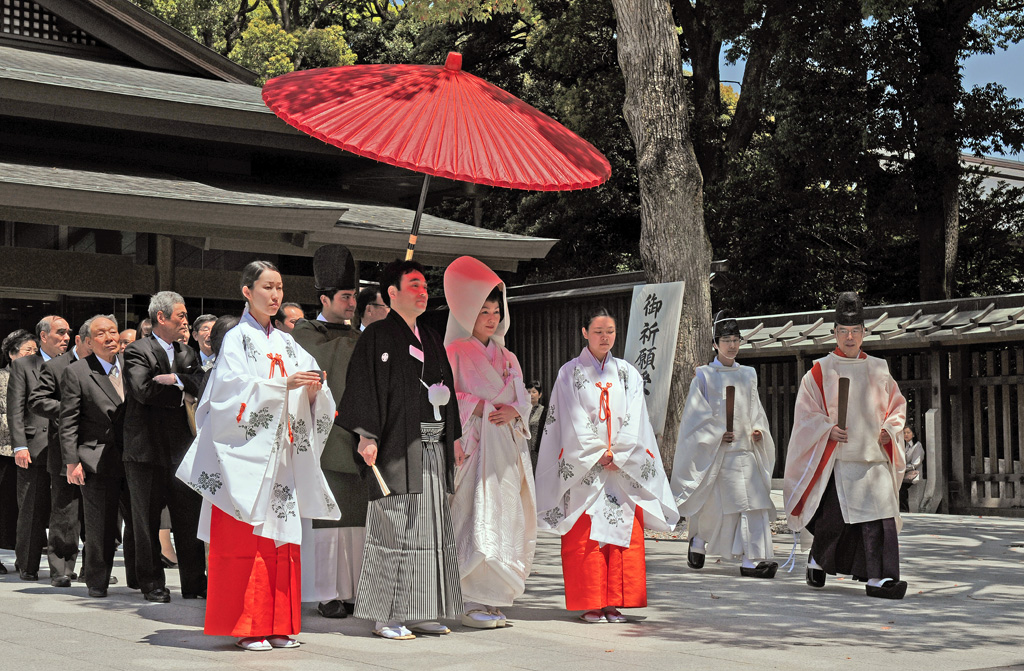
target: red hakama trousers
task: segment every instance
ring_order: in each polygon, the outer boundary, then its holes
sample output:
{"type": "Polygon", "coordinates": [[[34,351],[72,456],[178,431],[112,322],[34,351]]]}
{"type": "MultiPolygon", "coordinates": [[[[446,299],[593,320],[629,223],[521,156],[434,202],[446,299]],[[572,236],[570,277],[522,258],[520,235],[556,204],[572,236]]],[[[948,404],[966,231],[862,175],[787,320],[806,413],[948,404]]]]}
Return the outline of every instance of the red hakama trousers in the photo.
{"type": "Polygon", "coordinates": [[[208,593],[204,631],[207,635],[230,636],[239,638],[297,634],[300,630],[301,594],[300,546],[295,544],[276,546],[273,540],[253,535],[253,526],[237,520],[215,506],[212,510],[210,529],[210,548],[208,568],[208,593]]]}
{"type": "Polygon", "coordinates": [[[566,609],[571,610],[598,610],[605,607],[618,607],[629,608],[646,606],[646,575],[642,510],[637,506],[629,548],[606,544],[602,549],[596,541],[590,539],[591,519],[589,515],[583,514],[568,533],[561,537],[561,551],[566,600],[566,609]]]}

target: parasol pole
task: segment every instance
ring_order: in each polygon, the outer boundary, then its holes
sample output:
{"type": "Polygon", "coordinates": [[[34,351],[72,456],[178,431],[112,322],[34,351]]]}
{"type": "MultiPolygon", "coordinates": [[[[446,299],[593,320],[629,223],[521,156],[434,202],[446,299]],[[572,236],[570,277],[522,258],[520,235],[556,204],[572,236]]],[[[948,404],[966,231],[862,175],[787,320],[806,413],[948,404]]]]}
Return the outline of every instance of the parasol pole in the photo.
{"type": "Polygon", "coordinates": [[[418,205],[414,218],[412,229],[410,233],[405,260],[411,260],[413,256],[421,220],[430,184],[431,176],[427,173],[424,178],[418,205]]]}

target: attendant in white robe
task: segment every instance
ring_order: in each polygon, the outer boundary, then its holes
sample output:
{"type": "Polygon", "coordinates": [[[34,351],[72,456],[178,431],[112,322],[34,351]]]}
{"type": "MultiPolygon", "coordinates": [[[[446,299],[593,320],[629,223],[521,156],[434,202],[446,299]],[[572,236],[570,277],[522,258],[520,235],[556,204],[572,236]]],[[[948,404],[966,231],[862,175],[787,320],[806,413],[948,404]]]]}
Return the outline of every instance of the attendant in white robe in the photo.
{"type": "Polygon", "coordinates": [[[627,362],[609,354],[615,342],[615,321],[602,307],[588,315],[582,331],[588,344],[579,355],[562,366],[552,391],[536,473],[538,527],[562,535],[562,560],[567,610],[585,610],[579,618],[589,623],[627,621],[617,608],[646,607],[646,574],[644,554],[644,528],[672,531],[679,518],[644,399],[644,383],[638,371],[627,362]]]}
{"type": "Polygon", "coordinates": [[[690,386],[680,425],[673,469],[672,486],[680,512],[688,521],[688,565],[695,569],[703,568],[706,552],[741,562],[741,576],[771,579],[777,571],[772,542],[771,522],[775,519],[775,509],[771,499],[771,479],[775,461],[775,447],[757,389],[757,375],[753,368],[735,363],[742,342],[737,321],[721,312],[714,319],[714,346],[718,355],[711,364],[699,367],[690,386]],[[731,386],[734,391],[732,431],[727,425],[727,391],[731,386]]]}
{"type": "Polygon", "coordinates": [[[867,582],[866,595],[881,598],[902,599],[908,584],[900,579],[898,533],[902,523],[899,512],[898,493],[905,469],[902,429],[905,423],[906,403],[884,359],[869,356],[860,350],[865,335],[863,310],[859,297],[851,291],[840,295],[835,318],[836,351],[815,362],[802,380],[794,413],[794,426],[787,452],[784,496],[791,530],[807,529],[815,535],[808,560],[806,580],[811,587],[823,588],[826,574],[845,574],[867,582]],[[849,395],[845,430],[839,426],[839,380],[849,378],[849,395]]]}
{"type": "Polygon", "coordinates": [[[197,435],[176,474],[205,499],[198,535],[210,543],[208,591],[205,634],[239,637],[238,646],[246,650],[298,647],[298,642],[289,637],[300,631],[300,545],[304,519],[339,519],[338,507],[320,469],[320,455],[333,425],[335,403],[318,370],[317,362],[287,334],[273,328],[271,320],[279,307],[283,294],[281,276],[271,263],[255,260],[242,273],[242,292],[248,302],[239,324],[227,333],[196,413],[197,435]]]}
{"type": "Polygon", "coordinates": [[[500,606],[510,606],[525,590],[525,582],[530,573],[536,546],[536,509],[532,464],[529,453],[529,422],[531,403],[517,358],[503,346],[510,321],[501,280],[485,264],[471,257],[460,257],[447,268],[443,285],[450,312],[444,343],[453,372],[462,430],[461,447],[456,447],[455,492],[450,505],[456,537],[465,610],[462,624],[476,628],[492,628],[506,624],[500,606]]]}

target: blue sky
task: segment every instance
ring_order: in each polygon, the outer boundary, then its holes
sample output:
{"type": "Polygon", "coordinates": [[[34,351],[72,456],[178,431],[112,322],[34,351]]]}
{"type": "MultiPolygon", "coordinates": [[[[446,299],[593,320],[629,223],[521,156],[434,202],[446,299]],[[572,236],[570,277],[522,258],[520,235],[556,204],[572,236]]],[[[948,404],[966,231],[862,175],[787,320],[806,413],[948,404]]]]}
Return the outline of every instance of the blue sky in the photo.
{"type": "MultiPolygon", "coordinates": [[[[970,58],[965,62],[963,72],[965,88],[969,88],[976,85],[982,85],[992,82],[1001,83],[1011,97],[1024,98],[1024,44],[1017,44],[991,55],[977,55],[970,58]]],[[[732,66],[726,64],[723,59],[721,66],[721,80],[742,81],[743,63],[732,66]]],[[[1020,155],[1012,157],[1021,160],[1020,155]]]]}

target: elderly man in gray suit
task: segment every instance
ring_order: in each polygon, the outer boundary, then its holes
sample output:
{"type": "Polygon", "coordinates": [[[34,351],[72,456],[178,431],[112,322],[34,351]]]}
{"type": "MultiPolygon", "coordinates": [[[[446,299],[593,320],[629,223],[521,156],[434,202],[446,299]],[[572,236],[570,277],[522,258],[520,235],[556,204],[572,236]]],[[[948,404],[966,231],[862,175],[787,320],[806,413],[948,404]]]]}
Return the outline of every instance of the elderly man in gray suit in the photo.
{"type": "Polygon", "coordinates": [[[29,394],[28,401],[32,412],[49,420],[47,468],[50,478],[49,554],[50,558],[51,585],[55,587],[69,587],[76,576],[74,570],[79,552],[79,539],[81,532],[81,495],[78,487],[67,482],[60,444],[59,431],[60,392],[59,382],[65,368],[92,353],[88,342],[91,320],[87,320],[80,328],[73,347],[69,347],[67,352],[44,363],[40,369],[38,383],[29,394]]]}
{"type": "Polygon", "coordinates": [[[89,341],[93,354],[68,366],[60,380],[61,398],[59,426],[63,457],[69,483],[81,486],[85,526],[84,569],[89,597],[106,597],[114,557],[118,509],[126,522],[124,537],[125,566],[128,586],[135,585],[134,537],[127,488],[124,483],[124,464],[122,454],[122,434],[124,399],[123,364],[119,358],[119,333],[114,316],[97,315],[91,320],[89,341]]]}

